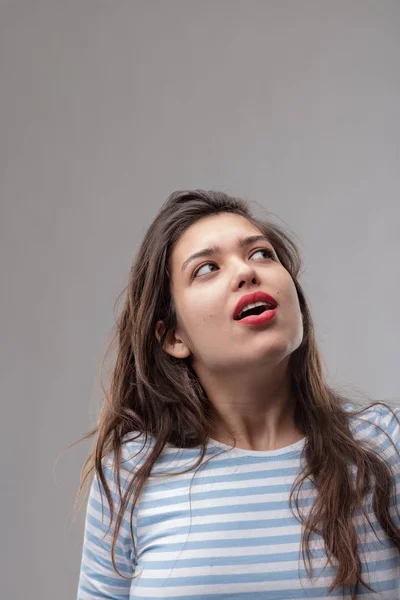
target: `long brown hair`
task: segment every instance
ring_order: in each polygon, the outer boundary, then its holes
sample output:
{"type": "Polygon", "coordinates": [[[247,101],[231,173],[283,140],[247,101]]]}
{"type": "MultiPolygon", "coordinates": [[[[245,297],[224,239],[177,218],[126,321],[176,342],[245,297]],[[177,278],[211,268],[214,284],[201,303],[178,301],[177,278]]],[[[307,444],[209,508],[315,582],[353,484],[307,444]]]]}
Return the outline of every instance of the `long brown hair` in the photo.
{"type": "Polygon", "coordinates": [[[270,240],[282,264],[291,275],[297,291],[303,319],[303,341],[290,357],[290,370],[296,398],[295,421],[306,438],[304,450],[305,466],[294,482],[290,495],[290,506],[292,510],[294,497],[299,520],[303,523],[302,554],[308,575],[312,574],[309,543],[313,532],[322,535],[329,563],[336,560],[337,573],[329,591],[344,585],[352,586],[352,599],[356,599],[359,584],[374,592],[362,578],[356,531],[351,517],[358,507],[370,522],[363,505],[366,492],[373,492],[373,506],[375,514],[386,534],[400,553],[400,531],[390,515],[390,497],[395,489],[395,478],[391,466],[379,456],[355,439],[348,422],[349,417],[356,417],[371,406],[385,403],[377,402],[350,411],[344,408],[345,398],[326,383],[314,333],[312,317],[303,291],[298,279],[302,264],[299,250],[291,235],[271,219],[254,217],[247,201],[219,191],[190,190],[173,192],[167,199],[145,235],[131,270],[123,308],[116,320],[111,348],[116,342],[116,354],[109,385],[105,392],[104,402],[96,426],[75,444],[96,435],[93,448],[82,467],[78,498],[88,477],[97,474],[104,489],[110,509],[110,528],[114,515],[112,498],[103,470],[103,459],[112,451],[120,498],[119,507],[113,532],[111,557],[114,568],[122,577],[115,564],[115,544],[125,510],[134,491],[131,513],[131,530],[133,546],[132,520],[133,510],[153,466],[168,442],[179,448],[202,447],[198,462],[184,473],[196,468],[204,459],[211,423],[210,403],[188,359],[176,359],[163,351],[163,343],[169,332],[177,327],[177,315],[170,291],[171,253],[179,238],[188,227],[202,217],[227,212],[244,216],[270,240]],[[146,444],[148,435],[154,436],[155,442],[145,461],[132,477],[123,495],[120,487],[119,468],[123,438],[135,431],[144,434],[146,444]],[[306,518],[300,513],[298,502],[303,483],[309,478],[313,481],[317,496],[306,518]],[[160,340],[155,335],[156,324],[161,319],[165,327],[160,340]],[[348,462],[356,466],[356,478],[349,469],[348,462]]]}

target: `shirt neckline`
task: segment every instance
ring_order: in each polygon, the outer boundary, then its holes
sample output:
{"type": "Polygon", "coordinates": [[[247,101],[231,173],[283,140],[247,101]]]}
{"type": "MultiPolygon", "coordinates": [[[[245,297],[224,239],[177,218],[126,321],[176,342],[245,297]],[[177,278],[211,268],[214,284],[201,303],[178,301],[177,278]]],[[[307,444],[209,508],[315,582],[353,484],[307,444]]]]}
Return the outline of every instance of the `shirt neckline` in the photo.
{"type": "Polygon", "coordinates": [[[288,454],[299,451],[305,446],[306,437],[303,438],[289,445],[273,450],[257,451],[259,450],[250,450],[232,446],[218,441],[212,438],[208,438],[209,445],[214,446],[220,447],[230,451],[232,455],[240,456],[269,457],[274,457],[283,455],[288,454]]]}

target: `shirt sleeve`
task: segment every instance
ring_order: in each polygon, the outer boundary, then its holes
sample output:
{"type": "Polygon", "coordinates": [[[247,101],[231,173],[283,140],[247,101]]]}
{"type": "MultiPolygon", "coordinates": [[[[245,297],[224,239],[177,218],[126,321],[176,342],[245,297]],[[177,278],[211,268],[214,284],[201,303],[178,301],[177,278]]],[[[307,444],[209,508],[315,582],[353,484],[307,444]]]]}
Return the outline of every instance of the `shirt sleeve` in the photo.
{"type": "MultiPolygon", "coordinates": [[[[110,522],[110,514],[108,502],[104,489],[95,473],[93,478],[87,504],[78,588],[77,600],[129,600],[132,579],[124,579],[114,569],[111,558],[112,535],[119,506],[119,496],[111,467],[103,465],[104,473],[113,498],[114,508],[113,525],[105,536],[110,522]]],[[[116,566],[123,575],[132,577],[135,563],[134,552],[129,523],[130,519],[131,502],[129,502],[119,531],[114,554],[116,566]]],[[[121,481],[122,490],[124,489],[123,482],[121,481]]]]}
{"type": "Polygon", "coordinates": [[[394,416],[392,412],[385,407],[380,424],[381,428],[389,435],[390,441],[386,438],[382,444],[382,454],[392,468],[395,479],[395,488],[393,494],[393,505],[390,510],[391,514],[395,521],[396,525],[400,527],[400,425],[398,421],[400,421],[400,406],[391,406],[396,416],[394,416]]]}
{"type": "Polygon", "coordinates": [[[396,406],[391,406],[392,411],[386,408],[384,410],[382,414],[380,425],[389,436],[391,440],[384,443],[383,448],[387,453],[389,449],[393,450],[387,454],[396,472],[398,471],[400,467],[399,458],[396,450],[400,453],[400,407],[396,406]],[[393,444],[394,444],[397,449],[393,448],[393,444]]]}

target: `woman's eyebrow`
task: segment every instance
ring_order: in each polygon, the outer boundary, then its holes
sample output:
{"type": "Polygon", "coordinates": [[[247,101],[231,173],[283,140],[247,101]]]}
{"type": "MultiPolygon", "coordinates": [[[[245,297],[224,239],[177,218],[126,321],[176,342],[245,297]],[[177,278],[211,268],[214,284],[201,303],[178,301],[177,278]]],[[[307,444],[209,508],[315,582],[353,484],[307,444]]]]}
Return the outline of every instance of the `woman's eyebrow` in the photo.
{"type": "MultiPolygon", "coordinates": [[[[183,264],[181,270],[182,273],[190,262],[200,257],[210,256],[221,253],[222,251],[221,247],[217,245],[212,245],[212,246],[198,251],[187,258],[183,264]]],[[[237,244],[238,248],[242,248],[259,241],[270,242],[265,235],[255,235],[251,236],[248,236],[244,238],[237,238],[237,244]]]]}

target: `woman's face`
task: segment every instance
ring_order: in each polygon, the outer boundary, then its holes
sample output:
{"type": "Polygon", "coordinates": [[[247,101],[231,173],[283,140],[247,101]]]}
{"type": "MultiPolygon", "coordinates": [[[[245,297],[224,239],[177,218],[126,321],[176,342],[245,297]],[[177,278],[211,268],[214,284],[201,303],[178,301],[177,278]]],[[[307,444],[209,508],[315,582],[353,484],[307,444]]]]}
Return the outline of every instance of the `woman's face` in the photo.
{"type": "Polygon", "coordinates": [[[221,213],[201,218],[187,229],[174,247],[171,257],[171,267],[172,271],[170,287],[177,311],[178,327],[173,336],[168,336],[164,349],[177,358],[189,357],[193,368],[217,372],[256,368],[261,365],[279,363],[300,345],[303,335],[303,324],[297,293],[291,276],[280,262],[269,240],[257,240],[240,249],[237,240],[262,233],[245,218],[237,214],[221,213]],[[263,291],[274,297],[278,305],[275,318],[261,325],[247,326],[232,317],[237,302],[242,296],[255,291],[263,291]],[[214,245],[220,246],[220,253],[190,259],[191,255],[214,245]],[[272,258],[267,251],[273,251],[272,258]]]}

